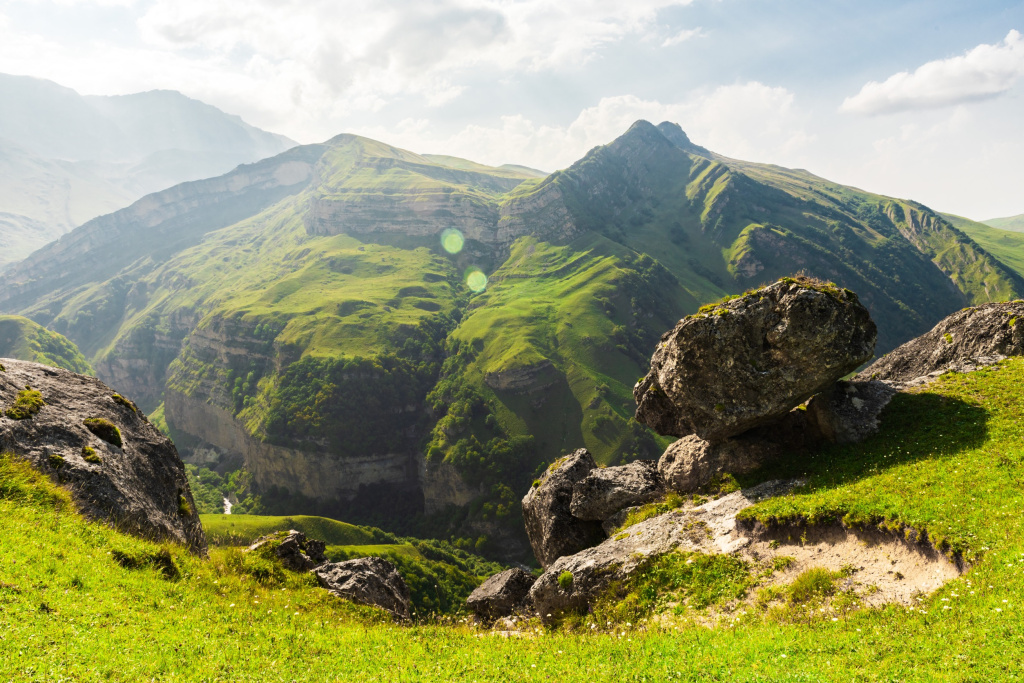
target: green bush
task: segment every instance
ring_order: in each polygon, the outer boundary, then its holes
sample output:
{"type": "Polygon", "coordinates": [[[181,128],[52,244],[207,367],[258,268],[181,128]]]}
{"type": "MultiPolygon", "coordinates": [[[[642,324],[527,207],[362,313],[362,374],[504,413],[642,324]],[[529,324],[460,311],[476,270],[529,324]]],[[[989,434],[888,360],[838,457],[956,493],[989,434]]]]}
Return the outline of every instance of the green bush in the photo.
{"type": "Polygon", "coordinates": [[[561,590],[568,592],[572,590],[574,579],[573,574],[569,571],[564,571],[558,575],[557,581],[561,590]]]}

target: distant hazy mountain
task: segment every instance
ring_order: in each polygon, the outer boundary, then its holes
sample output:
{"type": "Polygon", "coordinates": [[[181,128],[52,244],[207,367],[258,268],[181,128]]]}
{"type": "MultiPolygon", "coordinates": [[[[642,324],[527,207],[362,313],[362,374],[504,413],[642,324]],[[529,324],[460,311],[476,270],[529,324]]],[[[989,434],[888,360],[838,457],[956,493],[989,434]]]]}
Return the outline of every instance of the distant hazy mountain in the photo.
{"type": "Polygon", "coordinates": [[[434,514],[434,533],[493,538],[520,529],[518,500],[538,470],[563,453],[585,445],[602,464],[658,455],[665,444],[633,420],[632,383],[645,372],[660,334],[703,303],[801,271],[853,288],[878,322],[880,353],[925,331],[941,318],[964,305],[1024,295],[1024,279],[944,218],[919,204],[844,187],[803,171],[728,159],[693,144],[676,124],[640,122],[607,145],[595,148],[569,168],[543,177],[529,169],[486,166],[447,156],[424,156],[351,134],[291,150],[216,178],[179,185],[88,223],[0,274],[0,310],[26,315],[75,341],[103,379],[150,410],[160,406],[183,454],[219,452],[245,462],[268,503],[288,512],[330,512],[356,519],[434,514]],[[455,255],[441,248],[441,238],[455,228],[466,240],[455,255]],[[483,291],[470,291],[466,279],[475,267],[490,279],[483,291]]]}
{"type": "Polygon", "coordinates": [[[125,206],[144,195],[187,181],[219,175],[237,166],[280,153],[296,143],[284,137],[262,131],[211,106],[172,91],[159,91],[112,97],[82,96],[70,89],[42,79],[0,74],[0,265],[20,258],[87,220],[125,206]]]}
{"type": "Polygon", "coordinates": [[[990,219],[981,222],[986,225],[1003,230],[1019,232],[1024,232],[1024,214],[1015,216],[990,219]]]}

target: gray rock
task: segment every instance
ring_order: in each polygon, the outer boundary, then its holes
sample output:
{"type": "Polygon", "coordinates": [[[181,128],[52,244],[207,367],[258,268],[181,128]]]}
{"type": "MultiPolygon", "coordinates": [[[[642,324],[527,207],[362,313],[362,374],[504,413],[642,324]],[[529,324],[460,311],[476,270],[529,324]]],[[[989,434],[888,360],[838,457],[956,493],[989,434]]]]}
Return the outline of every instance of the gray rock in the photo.
{"type": "Polygon", "coordinates": [[[365,557],[338,563],[329,563],[323,564],[313,570],[321,585],[333,595],[350,600],[358,604],[378,607],[390,613],[396,620],[405,621],[410,619],[411,596],[406,582],[393,564],[385,559],[377,557],[365,557]]]}
{"type": "Polygon", "coordinates": [[[779,418],[872,357],[877,334],[874,323],[853,292],[804,278],[788,278],[684,319],[663,336],[653,356],[649,373],[634,387],[638,420],[663,434],[681,437],[693,434],[712,442],[733,436],[779,418]]]}
{"type": "Polygon", "coordinates": [[[854,378],[861,381],[882,380],[901,386],[922,383],[947,371],[966,372],[997,362],[1006,357],[1024,355],[1024,300],[1005,303],[990,303],[961,310],[943,319],[929,332],[902,345],[873,363],[854,378]]]}
{"type": "Polygon", "coordinates": [[[324,554],[327,545],[322,541],[307,539],[304,533],[293,530],[286,532],[279,532],[261,537],[247,548],[247,552],[254,552],[277,542],[274,552],[286,568],[298,572],[309,571],[322,564],[326,561],[324,554]]]}
{"type": "Polygon", "coordinates": [[[897,390],[885,383],[878,381],[855,381],[851,382],[840,382],[824,392],[813,397],[808,403],[807,414],[812,424],[824,438],[837,443],[859,443],[879,430],[879,417],[897,390]]]}
{"type": "Polygon", "coordinates": [[[717,475],[725,473],[738,474],[751,472],[770,460],[780,456],[785,451],[780,444],[759,433],[728,439],[712,444],[695,435],[686,436],[670,445],[658,461],[658,469],[668,489],[681,493],[692,493],[708,483],[717,475]]]}
{"type": "Polygon", "coordinates": [[[156,540],[166,540],[186,545],[195,554],[206,555],[207,544],[182,462],[172,442],[160,433],[129,400],[114,398],[115,392],[97,379],[39,364],[4,358],[5,371],[0,372],[0,451],[19,455],[69,489],[79,511],[87,517],[107,522],[126,532],[156,540]],[[31,418],[13,419],[4,414],[27,384],[40,392],[45,403],[31,418]],[[120,447],[96,436],[83,424],[90,418],[102,418],[116,425],[120,438],[120,447]]]}
{"type": "Polygon", "coordinates": [[[491,576],[471,593],[467,600],[467,605],[479,618],[488,621],[508,616],[523,608],[535,579],[530,573],[518,568],[512,568],[491,576]]]}
{"type": "Polygon", "coordinates": [[[543,619],[555,618],[568,612],[583,612],[615,582],[624,582],[652,559],[677,549],[710,553],[733,553],[750,541],[735,534],[737,513],[748,506],[772,496],[782,495],[803,482],[799,480],[782,481],[776,480],[727,495],[698,507],[675,510],[628,527],[597,546],[559,559],[547,568],[530,589],[529,598],[537,614],[543,619]]]}
{"type": "Polygon", "coordinates": [[[526,532],[538,562],[545,567],[563,555],[568,555],[601,542],[605,537],[599,523],[581,520],[572,515],[570,508],[575,485],[586,477],[597,466],[587,449],[580,449],[554,462],[522,501],[526,532]]]}
{"type": "Polygon", "coordinates": [[[603,521],[624,508],[646,504],[660,498],[664,492],[661,479],[655,461],[638,460],[626,465],[621,466],[593,469],[580,481],[575,484],[570,505],[571,514],[580,519],[594,521],[603,521]]]}

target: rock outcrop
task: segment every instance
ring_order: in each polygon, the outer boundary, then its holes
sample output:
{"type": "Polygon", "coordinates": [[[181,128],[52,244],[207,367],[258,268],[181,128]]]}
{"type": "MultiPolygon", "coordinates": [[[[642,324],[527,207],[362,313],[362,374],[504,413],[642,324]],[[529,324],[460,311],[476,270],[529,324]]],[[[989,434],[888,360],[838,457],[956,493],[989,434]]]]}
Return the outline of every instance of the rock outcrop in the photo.
{"type": "Polygon", "coordinates": [[[518,568],[512,568],[491,576],[472,592],[467,599],[467,605],[477,617],[485,621],[492,621],[499,618],[509,616],[525,607],[527,597],[535,579],[530,573],[518,568]]]}
{"type": "Polygon", "coordinates": [[[579,519],[593,521],[602,521],[624,508],[641,505],[655,500],[662,496],[664,492],[657,465],[654,461],[639,460],[623,466],[592,469],[581,481],[574,485],[570,508],[571,515],[579,519]]]}
{"type": "Polygon", "coordinates": [[[586,449],[580,449],[552,464],[526,495],[522,501],[523,513],[527,534],[537,560],[545,567],[564,555],[572,554],[601,542],[605,538],[600,523],[577,519],[571,511],[574,487],[596,468],[595,460],[586,449]]]}
{"type": "Polygon", "coordinates": [[[991,364],[1010,356],[1024,355],[1024,300],[1005,303],[990,303],[961,310],[943,319],[929,332],[902,345],[876,361],[857,376],[858,380],[881,380],[898,385],[904,385],[949,371],[965,371],[991,364]]]}
{"type": "Polygon", "coordinates": [[[786,278],[771,285],[685,318],[663,337],[653,357],[650,372],[634,387],[638,420],[663,434],[681,437],[693,434],[711,442],[724,439],[777,419],[871,358],[878,332],[868,312],[851,291],[805,278],[786,278]]]}
{"type": "Polygon", "coordinates": [[[406,583],[397,569],[391,562],[379,557],[365,557],[338,563],[325,563],[313,570],[320,584],[332,594],[359,604],[378,607],[388,612],[398,621],[409,621],[410,617],[411,594],[406,583]]]}
{"type": "Polygon", "coordinates": [[[268,547],[272,547],[274,553],[281,561],[283,566],[291,571],[300,572],[309,571],[322,564],[326,561],[325,555],[326,545],[324,541],[309,539],[303,533],[296,530],[290,530],[286,532],[279,532],[261,537],[247,548],[247,552],[257,552],[268,547]]]}
{"type": "Polygon", "coordinates": [[[694,508],[674,510],[631,526],[601,544],[572,555],[563,556],[549,566],[533,585],[528,596],[535,610],[544,620],[572,611],[583,611],[613,583],[625,581],[652,559],[677,549],[715,553],[735,552],[750,540],[733,535],[736,513],[758,501],[785,493],[801,482],[794,480],[766,482],[746,490],[736,492],[694,508]]]}
{"type": "Polygon", "coordinates": [[[810,421],[823,438],[836,443],[859,443],[878,431],[880,415],[897,391],[886,383],[879,381],[855,381],[853,382],[839,382],[829,389],[813,397],[807,404],[807,414],[810,421]]]}
{"type": "Polygon", "coordinates": [[[10,359],[3,359],[4,371],[0,372],[0,450],[25,458],[37,468],[69,488],[79,510],[88,517],[109,522],[124,531],[151,539],[172,541],[185,545],[195,554],[206,554],[207,544],[182,463],[172,442],[161,434],[133,404],[96,379],[51,367],[10,359]],[[40,403],[35,413],[16,420],[8,416],[6,409],[31,400],[27,387],[39,392],[40,403]],[[102,439],[86,426],[87,421],[105,435],[102,439]]]}

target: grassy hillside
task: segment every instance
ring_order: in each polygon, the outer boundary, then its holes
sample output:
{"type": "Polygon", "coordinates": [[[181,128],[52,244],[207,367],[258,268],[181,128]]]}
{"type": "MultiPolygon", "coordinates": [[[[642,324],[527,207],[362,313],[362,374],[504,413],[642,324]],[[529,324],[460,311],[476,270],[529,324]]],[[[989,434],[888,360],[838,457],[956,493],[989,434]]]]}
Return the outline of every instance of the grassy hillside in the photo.
{"type": "Polygon", "coordinates": [[[614,142],[593,150],[571,167],[542,178],[528,169],[487,167],[464,159],[415,153],[349,134],[292,151],[217,179],[180,186],[74,232],[64,240],[0,275],[0,306],[21,312],[76,341],[100,374],[165,425],[185,455],[214,452],[252,473],[254,489],[273,512],[327,514],[404,531],[478,539],[521,533],[516,502],[538,469],[570,449],[587,446],[603,464],[657,456],[666,443],[632,420],[631,384],[642,374],[659,335],[703,303],[802,271],[855,290],[878,322],[880,353],[926,330],[943,316],[969,303],[1024,296],[1024,279],[943,218],[923,206],[844,187],[801,171],[728,159],[693,145],[677,127],[639,122],[614,142]],[[462,481],[427,482],[439,462],[452,465],[462,481]],[[428,508],[440,515],[420,527],[405,524],[428,508]]]}
{"type": "Polygon", "coordinates": [[[1013,231],[1017,232],[1024,231],[1024,215],[1018,215],[1009,217],[997,218],[982,221],[983,224],[999,229],[1013,231]]]}
{"type": "Polygon", "coordinates": [[[923,681],[1010,680],[1024,676],[1024,667],[1014,654],[1024,643],[1024,543],[1018,510],[1021,506],[1024,359],[966,376],[947,376],[925,391],[899,397],[883,416],[882,432],[860,447],[834,447],[777,474],[810,474],[810,486],[795,495],[755,506],[746,515],[771,523],[796,517],[824,521],[844,517],[851,523],[887,521],[912,526],[968,558],[971,570],[913,606],[821,613],[818,602],[789,603],[783,593],[774,604],[754,601],[730,612],[728,600],[698,598],[709,585],[726,594],[743,581],[743,566],[711,578],[701,571],[718,564],[697,558],[663,580],[643,604],[671,618],[597,624],[584,618],[580,631],[533,628],[522,638],[494,637],[460,623],[424,623],[402,628],[324,594],[304,577],[274,573],[272,567],[249,565],[231,549],[214,549],[210,561],[197,560],[175,547],[168,548],[181,575],[169,581],[151,564],[160,548],[81,520],[69,509],[68,498],[45,479],[4,457],[0,464],[0,644],[9,655],[0,662],[0,677],[16,680],[134,680],[154,678],[257,680],[374,680],[591,680],[596,681],[707,680],[923,681]],[[139,569],[126,569],[115,562],[113,553],[141,559],[139,569]]]}
{"type": "Polygon", "coordinates": [[[954,225],[968,235],[986,250],[1019,274],[1024,275],[1024,224],[1016,231],[1009,223],[1001,228],[959,217],[950,215],[945,217],[954,225]]]}
{"type": "Polygon", "coordinates": [[[63,336],[51,331],[24,317],[0,315],[0,357],[14,358],[62,368],[83,374],[91,375],[95,374],[89,363],[74,344],[63,336]]]}

